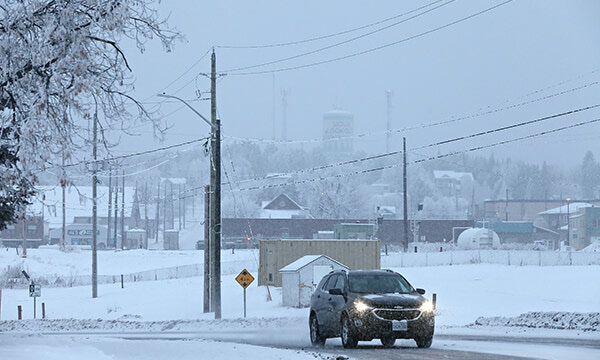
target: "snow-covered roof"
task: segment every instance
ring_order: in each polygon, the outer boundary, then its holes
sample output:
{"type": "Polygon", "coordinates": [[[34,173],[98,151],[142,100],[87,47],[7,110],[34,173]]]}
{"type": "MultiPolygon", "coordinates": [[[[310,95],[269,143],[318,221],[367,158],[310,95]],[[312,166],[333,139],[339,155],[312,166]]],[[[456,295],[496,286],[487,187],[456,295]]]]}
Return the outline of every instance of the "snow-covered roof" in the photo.
{"type": "Polygon", "coordinates": [[[263,202],[263,209],[278,210],[305,210],[304,208],[285,194],[281,194],[265,204],[263,202]]]}
{"type": "Polygon", "coordinates": [[[593,205],[588,203],[584,203],[577,202],[573,203],[572,203],[558,207],[547,210],[538,214],[543,215],[550,215],[561,214],[574,213],[578,211],[582,208],[592,207],[593,205]]]}
{"type": "Polygon", "coordinates": [[[281,272],[294,272],[299,270],[315,261],[320,258],[324,257],[333,262],[345,267],[344,265],[333,259],[325,255],[306,255],[291,263],[279,270],[281,272]]]}
{"type": "Polygon", "coordinates": [[[459,181],[465,178],[465,177],[469,180],[474,180],[472,173],[468,172],[443,171],[441,170],[434,170],[433,172],[435,180],[436,179],[450,179],[459,181]]]}

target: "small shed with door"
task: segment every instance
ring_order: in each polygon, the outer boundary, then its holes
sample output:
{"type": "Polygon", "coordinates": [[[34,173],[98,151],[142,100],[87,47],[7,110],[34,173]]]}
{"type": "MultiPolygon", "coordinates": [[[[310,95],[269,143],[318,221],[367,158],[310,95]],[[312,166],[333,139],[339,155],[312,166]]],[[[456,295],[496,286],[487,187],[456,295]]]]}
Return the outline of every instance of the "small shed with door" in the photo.
{"type": "Polygon", "coordinates": [[[310,305],[310,298],[316,287],[320,281],[325,275],[334,270],[350,270],[347,266],[325,255],[306,255],[279,270],[282,277],[282,305],[293,307],[305,307],[310,305]]]}

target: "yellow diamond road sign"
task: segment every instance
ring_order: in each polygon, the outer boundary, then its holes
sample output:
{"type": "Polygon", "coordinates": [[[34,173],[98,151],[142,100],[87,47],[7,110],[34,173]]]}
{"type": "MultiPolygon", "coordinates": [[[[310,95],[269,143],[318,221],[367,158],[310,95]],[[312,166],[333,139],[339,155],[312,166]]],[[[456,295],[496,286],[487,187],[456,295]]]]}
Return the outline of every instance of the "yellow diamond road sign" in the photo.
{"type": "Polygon", "coordinates": [[[254,278],[245,268],[236,278],[236,280],[244,289],[248,287],[254,280],[254,278]]]}

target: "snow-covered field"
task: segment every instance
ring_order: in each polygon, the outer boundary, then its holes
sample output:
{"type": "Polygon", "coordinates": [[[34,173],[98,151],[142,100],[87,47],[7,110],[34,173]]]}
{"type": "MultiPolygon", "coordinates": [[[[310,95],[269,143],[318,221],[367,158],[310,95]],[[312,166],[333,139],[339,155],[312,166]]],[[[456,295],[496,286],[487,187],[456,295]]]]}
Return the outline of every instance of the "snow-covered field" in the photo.
{"type": "MultiPolygon", "coordinates": [[[[247,290],[247,319],[243,321],[243,290],[235,280],[236,272],[222,277],[223,321],[214,321],[213,313],[202,313],[202,277],[126,283],[123,290],[118,283],[99,285],[99,298],[91,299],[91,286],[42,288],[42,297],[38,299],[38,315],[41,314],[41,301],[46,305],[47,321],[17,320],[17,305],[22,305],[25,320],[33,317],[33,302],[25,288],[3,289],[0,328],[0,359],[31,359],[23,354],[17,355],[16,342],[8,335],[26,332],[103,331],[141,331],[163,334],[167,332],[244,333],[249,336],[269,330],[276,336],[281,336],[302,347],[309,345],[307,322],[308,309],[288,308],[281,306],[281,290],[270,288],[274,301],[267,301],[267,289],[253,284],[247,290]]],[[[600,339],[599,311],[600,307],[600,266],[512,266],[488,264],[397,268],[413,285],[427,290],[426,297],[436,292],[438,301],[437,333],[444,335],[461,333],[521,335],[525,328],[527,336],[546,336],[550,330],[553,337],[600,339]],[[553,326],[554,330],[536,329],[533,325],[558,323],[552,317],[557,315],[563,324],[576,321],[586,325],[572,330],[558,330],[562,326],[553,326]]],[[[107,251],[99,253],[99,273],[110,274],[109,267],[123,273],[201,262],[202,251],[156,251],[136,250],[121,252],[107,251]]],[[[89,273],[90,251],[64,253],[51,249],[32,250],[24,265],[32,275],[53,270],[57,274],[75,269],[81,274],[89,273]]],[[[83,344],[73,343],[80,353],[92,359],[127,358],[122,340],[87,340],[83,344]]],[[[223,259],[241,270],[247,268],[256,276],[257,252],[249,250],[236,250],[234,254],[223,250],[223,259]]],[[[310,353],[269,349],[262,358],[315,358],[310,353]]],[[[215,359],[225,358],[232,345],[209,342],[215,359]]],[[[4,251],[0,257],[0,269],[24,260],[4,251]]],[[[49,345],[48,339],[33,337],[31,341],[37,345],[28,348],[42,355],[49,345]]],[[[257,352],[256,348],[249,345],[236,345],[239,352],[257,352]]],[[[469,349],[469,342],[454,342],[452,347],[469,349]]],[[[600,355],[600,349],[589,349],[581,355],[600,355]]],[[[186,349],[193,353],[191,343],[185,343],[181,349],[184,358],[186,349]]],[[[433,342],[435,346],[448,347],[448,339],[433,342]]],[[[67,347],[76,340],[64,337],[67,347]]],[[[168,351],[170,344],[160,348],[168,351]]]]}

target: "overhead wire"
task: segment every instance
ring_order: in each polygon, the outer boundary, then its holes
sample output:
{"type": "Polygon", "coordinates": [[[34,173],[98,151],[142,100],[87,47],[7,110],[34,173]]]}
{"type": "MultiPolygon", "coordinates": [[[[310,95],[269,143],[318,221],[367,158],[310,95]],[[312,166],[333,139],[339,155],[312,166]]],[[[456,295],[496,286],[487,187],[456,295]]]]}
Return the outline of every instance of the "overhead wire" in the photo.
{"type": "MultiPolygon", "coordinates": [[[[339,42],[316,49],[310,51],[276,60],[253,65],[229,69],[224,71],[226,73],[234,72],[272,65],[287,61],[292,60],[310,55],[334,48],[372,35],[404,23],[438,9],[456,1],[457,0],[447,0],[446,2],[432,8],[410,17],[364,34],[339,42]]],[[[409,14],[418,10],[416,9],[405,14],[409,14]]]]}
{"type": "Polygon", "coordinates": [[[315,37],[301,40],[292,41],[281,43],[254,45],[218,45],[217,48],[230,49],[260,49],[295,45],[317,41],[339,36],[358,31],[384,23],[385,23],[431,6],[445,0],[437,0],[415,9],[371,23],[350,29],[335,33],[315,37]]]}
{"type": "MultiPolygon", "coordinates": [[[[326,139],[292,140],[277,140],[227,136],[226,138],[252,142],[273,143],[293,144],[302,143],[310,143],[345,140],[346,139],[357,139],[379,135],[384,135],[428,128],[480,117],[505,111],[542,101],[547,100],[552,98],[581,90],[600,84],[600,81],[595,81],[583,85],[527,101],[495,109],[463,116],[456,117],[446,120],[430,123],[423,123],[411,126],[407,126],[397,129],[392,129],[378,132],[364,133],[351,136],[344,136],[326,139]]],[[[491,109],[491,106],[486,107],[491,109]]]]}
{"type": "Polygon", "coordinates": [[[411,36],[392,42],[379,46],[365,50],[334,58],[305,64],[270,70],[247,72],[241,72],[227,71],[224,73],[228,75],[241,76],[256,75],[276,73],[307,68],[330,63],[364,55],[406,42],[438,31],[452,26],[496,9],[513,1],[514,0],[506,0],[506,1],[467,16],[446,24],[415,35],[411,36]]]}
{"type": "MultiPolygon", "coordinates": [[[[581,122],[553,129],[511,139],[474,147],[464,150],[441,154],[409,162],[406,164],[415,164],[458,155],[494,147],[550,134],[578,127],[600,122],[600,118],[581,122]]],[[[262,190],[270,188],[275,188],[321,181],[349,176],[365,174],[373,172],[380,171],[397,167],[402,165],[399,163],[382,166],[374,168],[332,175],[299,180],[288,182],[275,184],[271,184],[237,189],[236,191],[251,191],[262,190]]]]}
{"type": "MultiPolygon", "coordinates": [[[[441,141],[436,142],[412,149],[410,150],[420,150],[447,144],[467,139],[488,135],[494,133],[516,128],[541,122],[556,118],[590,110],[600,107],[600,104],[597,104],[571,110],[543,117],[517,123],[492,129],[441,141]]],[[[277,177],[289,176],[308,172],[312,172],[326,169],[336,167],[367,161],[393,156],[402,153],[401,151],[393,151],[380,154],[340,162],[331,164],[324,165],[277,174],[277,177]]],[[[264,177],[241,180],[239,182],[244,182],[259,181],[268,179],[264,177]]]]}

